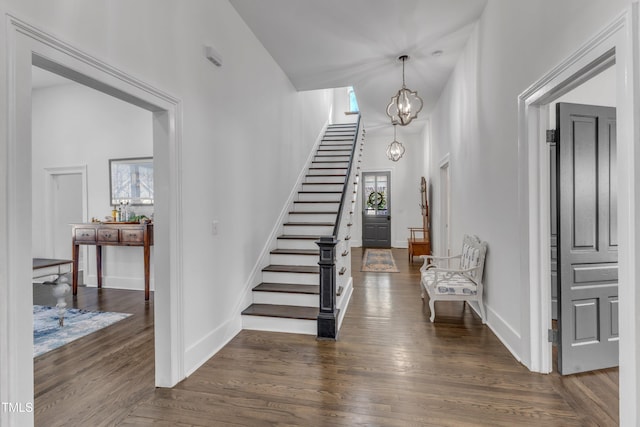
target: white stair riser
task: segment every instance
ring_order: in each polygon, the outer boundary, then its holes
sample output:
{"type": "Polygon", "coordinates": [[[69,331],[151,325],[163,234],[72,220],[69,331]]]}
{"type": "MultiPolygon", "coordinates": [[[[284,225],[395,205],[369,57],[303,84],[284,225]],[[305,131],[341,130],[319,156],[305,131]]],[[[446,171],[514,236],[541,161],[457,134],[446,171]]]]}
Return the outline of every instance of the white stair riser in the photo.
{"type": "Polygon", "coordinates": [[[278,239],[277,244],[278,249],[311,249],[315,250],[320,248],[318,246],[315,242],[315,240],[307,239],[278,239]]]}
{"type": "Polygon", "coordinates": [[[262,274],[263,282],[272,283],[304,284],[313,285],[319,285],[319,273],[311,274],[313,273],[299,273],[279,272],[263,271],[262,274]]]}
{"type": "Polygon", "coordinates": [[[336,213],[293,213],[293,212],[289,214],[288,219],[291,222],[328,222],[335,223],[336,219],[336,213]]]}
{"type": "Polygon", "coordinates": [[[351,156],[347,155],[335,155],[329,156],[322,154],[324,155],[317,155],[314,157],[314,161],[319,162],[330,162],[328,161],[334,162],[332,161],[348,162],[351,156]]]}
{"type": "Polygon", "coordinates": [[[317,202],[315,201],[330,202],[339,202],[341,198],[342,194],[340,193],[298,193],[298,201],[310,201],[317,202]]]}
{"type": "Polygon", "coordinates": [[[269,292],[253,291],[253,303],[258,304],[288,305],[292,306],[315,307],[319,307],[319,295],[315,294],[300,294],[277,292],[269,292]]]}
{"type": "Polygon", "coordinates": [[[324,202],[322,203],[294,203],[293,207],[295,212],[304,212],[325,211],[338,211],[339,202],[324,202]]]}
{"type": "Polygon", "coordinates": [[[314,226],[292,225],[284,225],[284,234],[287,235],[317,236],[324,235],[329,235],[333,233],[334,226],[314,226]]]}
{"type": "Polygon", "coordinates": [[[341,161],[337,162],[315,161],[317,162],[312,163],[312,167],[321,168],[339,168],[344,169],[346,170],[348,166],[348,162],[341,161]]]}
{"type": "Polygon", "coordinates": [[[314,175],[312,176],[308,176],[304,179],[307,183],[320,182],[329,182],[333,183],[342,184],[344,183],[345,176],[335,175],[337,176],[331,175],[314,175]]]}
{"type": "Polygon", "coordinates": [[[351,149],[344,147],[332,147],[328,146],[330,147],[322,147],[322,149],[316,152],[316,156],[322,155],[341,156],[350,156],[351,154],[351,149]]]}
{"type": "Polygon", "coordinates": [[[289,265],[312,266],[317,266],[319,259],[319,255],[312,256],[312,255],[281,254],[280,254],[270,254],[270,264],[275,265],[289,265]]]}
{"type": "Polygon", "coordinates": [[[341,175],[346,175],[347,170],[346,166],[342,168],[330,169],[309,169],[308,171],[308,175],[314,176],[332,174],[341,175]]]}
{"type": "Polygon", "coordinates": [[[350,146],[353,147],[353,145],[351,145],[353,141],[345,141],[332,139],[328,139],[321,142],[320,147],[324,148],[328,148],[335,147],[345,148],[350,146]]]}
{"type": "Polygon", "coordinates": [[[242,318],[243,329],[252,330],[269,331],[278,332],[297,333],[311,335],[317,335],[317,320],[311,320],[291,319],[283,318],[275,318],[260,316],[251,316],[243,315],[242,318]]]}
{"type": "Polygon", "coordinates": [[[327,184],[323,183],[317,184],[313,184],[303,183],[302,186],[302,191],[342,191],[344,187],[344,183],[327,184]]]}

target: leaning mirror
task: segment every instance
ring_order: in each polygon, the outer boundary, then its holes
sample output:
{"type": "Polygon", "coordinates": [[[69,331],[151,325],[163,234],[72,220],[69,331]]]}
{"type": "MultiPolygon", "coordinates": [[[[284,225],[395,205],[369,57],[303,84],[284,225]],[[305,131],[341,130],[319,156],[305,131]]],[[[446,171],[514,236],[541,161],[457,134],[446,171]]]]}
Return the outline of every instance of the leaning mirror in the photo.
{"type": "Polygon", "coordinates": [[[127,202],[131,205],[153,205],[154,201],[153,176],[153,157],[145,157],[143,158],[109,159],[110,181],[110,189],[111,205],[118,205],[122,202],[127,202]]]}

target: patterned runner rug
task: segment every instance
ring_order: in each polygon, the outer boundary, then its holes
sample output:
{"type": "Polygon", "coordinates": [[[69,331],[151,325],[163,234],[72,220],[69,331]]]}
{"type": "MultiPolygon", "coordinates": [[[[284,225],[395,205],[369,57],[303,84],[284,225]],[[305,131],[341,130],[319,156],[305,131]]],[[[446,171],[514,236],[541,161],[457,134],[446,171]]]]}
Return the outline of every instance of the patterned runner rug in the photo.
{"type": "Polygon", "coordinates": [[[366,272],[387,272],[385,273],[399,272],[392,254],[391,249],[366,249],[363,257],[363,261],[361,271],[366,272]]]}
{"type": "Polygon", "coordinates": [[[71,308],[67,309],[64,318],[64,326],[60,327],[59,324],[58,309],[54,307],[35,305],[33,307],[34,331],[34,357],[38,356],[117,322],[131,316],[131,314],[110,312],[93,312],[71,308]]]}

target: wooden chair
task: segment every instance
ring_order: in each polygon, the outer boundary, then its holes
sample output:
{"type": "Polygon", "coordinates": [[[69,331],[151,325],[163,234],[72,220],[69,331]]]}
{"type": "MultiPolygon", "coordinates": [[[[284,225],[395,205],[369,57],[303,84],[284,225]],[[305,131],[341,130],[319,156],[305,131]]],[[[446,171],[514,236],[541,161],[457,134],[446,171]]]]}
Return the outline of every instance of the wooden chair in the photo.
{"type": "Polygon", "coordinates": [[[483,325],[487,321],[483,301],[483,283],[482,279],[487,248],[487,244],[475,236],[464,235],[462,253],[452,257],[422,256],[424,263],[420,270],[421,274],[422,297],[424,300],[425,292],[429,295],[429,304],[431,313],[430,320],[434,323],[435,315],[435,302],[444,300],[469,302],[474,300],[478,303],[483,325]],[[444,267],[444,263],[458,259],[458,268],[444,267]]]}
{"type": "Polygon", "coordinates": [[[427,197],[427,186],[425,178],[422,176],[420,188],[421,196],[421,201],[420,205],[422,214],[423,222],[422,227],[409,227],[408,250],[409,262],[413,261],[414,256],[429,255],[431,254],[430,236],[429,229],[429,221],[428,217],[429,213],[427,197]]]}

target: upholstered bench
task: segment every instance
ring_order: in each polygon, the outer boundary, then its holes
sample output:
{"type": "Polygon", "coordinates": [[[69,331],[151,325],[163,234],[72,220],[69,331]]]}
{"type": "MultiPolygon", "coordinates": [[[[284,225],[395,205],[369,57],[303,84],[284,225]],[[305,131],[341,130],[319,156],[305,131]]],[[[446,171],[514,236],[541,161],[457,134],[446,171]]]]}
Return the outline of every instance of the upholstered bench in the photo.
{"type": "Polygon", "coordinates": [[[430,320],[434,323],[435,315],[435,302],[444,300],[455,301],[477,301],[483,323],[487,322],[483,302],[483,285],[482,278],[487,248],[487,244],[475,236],[464,235],[462,253],[452,257],[422,256],[424,263],[420,270],[421,276],[422,297],[424,300],[425,292],[429,295],[429,304],[431,313],[430,320]],[[445,263],[457,260],[458,268],[445,267],[445,263]]]}

